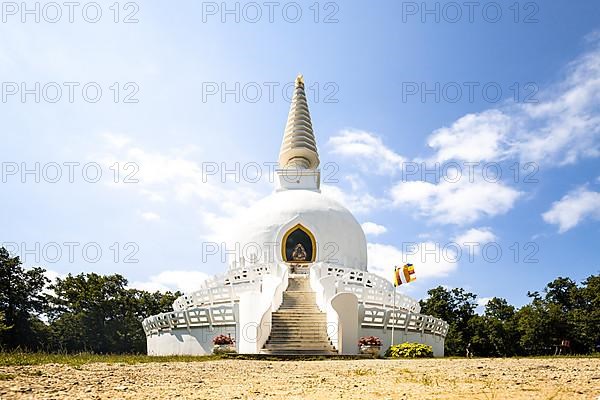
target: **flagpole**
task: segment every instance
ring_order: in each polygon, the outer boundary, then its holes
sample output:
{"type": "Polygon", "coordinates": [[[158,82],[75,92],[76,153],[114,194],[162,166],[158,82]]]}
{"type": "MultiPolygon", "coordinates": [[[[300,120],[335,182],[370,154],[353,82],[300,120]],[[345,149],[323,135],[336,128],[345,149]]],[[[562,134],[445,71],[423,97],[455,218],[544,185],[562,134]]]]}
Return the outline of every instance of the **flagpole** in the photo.
{"type": "Polygon", "coordinates": [[[392,325],[391,340],[391,346],[395,345],[394,344],[394,329],[396,320],[394,319],[395,309],[396,286],[394,283],[393,290],[393,307],[391,316],[392,316],[393,321],[392,325]]]}

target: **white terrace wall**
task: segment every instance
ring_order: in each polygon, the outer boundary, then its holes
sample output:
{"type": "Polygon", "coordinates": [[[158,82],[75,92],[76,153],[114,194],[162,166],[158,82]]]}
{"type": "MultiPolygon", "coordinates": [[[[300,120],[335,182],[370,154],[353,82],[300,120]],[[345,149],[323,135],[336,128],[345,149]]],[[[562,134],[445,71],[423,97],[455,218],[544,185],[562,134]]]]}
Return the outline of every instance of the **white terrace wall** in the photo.
{"type": "Polygon", "coordinates": [[[147,355],[196,355],[211,354],[213,345],[212,340],[217,334],[230,335],[238,344],[239,331],[238,327],[239,315],[239,304],[215,306],[207,308],[197,308],[160,314],[144,320],[144,328],[147,334],[147,355]]]}
{"type": "Polygon", "coordinates": [[[211,354],[213,346],[212,340],[216,336],[222,334],[227,336],[229,334],[238,343],[237,325],[231,325],[227,326],[213,326],[176,329],[169,331],[162,331],[147,337],[147,349],[148,355],[158,356],[171,355],[198,355],[211,354]]]}
{"type": "MultiPolygon", "coordinates": [[[[400,329],[394,329],[394,344],[398,344],[406,342],[426,344],[432,347],[434,357],[444,357],[444,338],[438,335],[407,331],[400,329]]],[[[376,336],[380,338],[382,342],[381,353],[382,356],[391,344],[391,328],[378,328],[361,326],[359,332],[359,336],[376,336]]]]}
{"type": "Polygon", "coordinates": [[[147,336],[147,351],[149,355],[194,355],[211,354],[213,346],[212,339],[219,334],[229,335],[235,340],[236,350],[241,353],[257,353],[269,336],[271,325],[271,312],[277,310],[282,301],[283,293],[288,285],[288,269],[286,265],[255,265],[228,271],[227,273],[204,283],[202,289],[182,296],[175,301],[173,311],[159,314],[146,318],[142,324],[147,336]]]}
{"type": "Polygon", "coordinates": [[[317,306],[327,314],[328,332],[334,346],[343,354],[357,354],[359,350],[357,340],[361,336],[378,336],[382,342],[382,356],[392,343],[392,324],[394,327],[394,344],[406,342],[420,343],[430,345],[436,357],[444,357],[444,340],[447,333],[448,324],[440,319],[419,313],[420,307],[417,301],[395,291],[391,284],[382,278],[368,272],[342,267],[319,263],[313,266],[310,271],[310,281],[312,289],[316,292],[317,306]]]}

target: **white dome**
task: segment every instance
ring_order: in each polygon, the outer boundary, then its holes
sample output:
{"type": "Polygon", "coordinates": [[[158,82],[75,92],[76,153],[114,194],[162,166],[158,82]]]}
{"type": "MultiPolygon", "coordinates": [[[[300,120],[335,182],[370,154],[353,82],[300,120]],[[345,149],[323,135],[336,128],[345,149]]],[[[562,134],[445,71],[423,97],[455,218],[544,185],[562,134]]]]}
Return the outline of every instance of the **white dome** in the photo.
{"type": "Polygon", "coordinates": [[[233,243],[228,244],[228,249],[236,248],[236,261],[242,256],[247,260],[251,260],[255,257],[262,262],[283,262],[282,243],[285,235],[299,224],[313,236],[315,244],[314,262],[328,262],[362,270],[367,269],[367,251],[366,240],[363,230],[352,214],[342,205],[318,192],[309,190],[283,190],[272,194],[253,205],[247,212],[246,217],[239,221],[238,229],[234,236],[233,243]]]}

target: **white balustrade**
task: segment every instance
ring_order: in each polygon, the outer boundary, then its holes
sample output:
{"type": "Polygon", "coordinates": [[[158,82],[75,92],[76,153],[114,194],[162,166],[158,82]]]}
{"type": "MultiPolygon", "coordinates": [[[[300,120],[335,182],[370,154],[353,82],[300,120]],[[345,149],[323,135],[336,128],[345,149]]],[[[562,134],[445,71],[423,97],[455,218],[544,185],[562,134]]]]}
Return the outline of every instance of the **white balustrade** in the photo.
{"type": "Polygon", "coordinates": [[[394,292],[396,297],[395,302],[395,307],[416,313],[420,313],[420,305],[417,301],[401,293],[397,293],[392,283],[385,279],[375,274],[360,270],[324,263],[318,263],[311,267],[311,268],[317,279],[324,276],[334,276],[336,280],[337,293],[347,292],[354,293],[357,297],[360,303],[367,305],[378,305],[384,308],[394,308],[394,292]]]}
{"type": "Polygon", "coordinates": [[[234,325],[236,324],[236,320],[233,306],[220,306],[211,308],[189,309],[178,311],[174,311],[163,313],[146,318],[142,323],[142,325],[147,336],[158,333],[162,331],[169,331],[173,329],[199,327],[234,325]]]}
{"type": "Polygon", "coordinates": [[[397,310],[393,311],[380,308],[374,308],[364,308],[364,315],[361,322],[362,326],[375,327],[381,327],[391,329],[392,326],[397,329],[414,332],[419,332],[427,334],[432,334],[445,337],[448,330],[448,323],[438,318],[427,315],[417,313],[413,313],[406,310],[397,310]]]}
{"type": "Polygon", "coordinates": [[[234,312],[234,304],[239,302],[240,294],[255,291],[262,292],[263,277],[269,275],[274,276],[278,279],[288,278],[276,264],[251,264],[245,267],[233,269],[224,274],[219,275],[205,281],[200,284],[201,289],[178,297],[173,304],[173,311],[163,313],[146,318],[142,324],[146,335],[156,334],[161,331],[169,331],[173,329],[212,326],[236,325],[237,321],[234,312]]]}
{"type": "Polygon", "coordinates": [[[236,268],[228,271],[227,273],[218,275],[206,280],[200,284],[201,289],[181,296],[173,302],[173,309],[177,311],[182,310],[207,306],[230,302],[235,302],[239,300],[239,293],[247,291],[253,291],[260,290],[263,275],[271,274],[274,264],[256,264],[242,268],[236,268]]]}
{"type": "MultiPolygon", "coordinates": [[[[396,328],[407,331],[418,332],[446,337],[448,325],[445,321],[431,316],[420,314],[420,306],[418,301],[396,291],[392,283],[377,275],[365,271],[324,263],[318,263],[311,267],[311,283],[315,289],[324,289],[318,283],[323,277],[330,276],[334,278],[335,293],[351,293],[357,296],[359,304],[362,304],[364,312],[361,323],[362,326],[386,329],[396,328]]],[[[317,291],[317,298],[322,302],[322,295],[317,291]]],[[[326,309],[326,304],[319,304],[322,310],[326,309]]]]}

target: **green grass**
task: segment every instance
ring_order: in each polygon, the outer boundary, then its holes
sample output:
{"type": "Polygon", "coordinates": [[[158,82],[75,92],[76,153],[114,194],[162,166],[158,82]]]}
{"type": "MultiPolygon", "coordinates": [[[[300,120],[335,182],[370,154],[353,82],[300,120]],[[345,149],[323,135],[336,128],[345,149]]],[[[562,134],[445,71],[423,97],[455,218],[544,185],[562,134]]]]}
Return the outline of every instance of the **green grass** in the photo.
{"type": "MultiPolygon", "coordinates": [[[[51,364],[49,363],[69,365],[76,367],[90,363],[119,363],[128,364],[151,363],[184,362],[201,362],[228,359],[272,361],[294,360],[297,361],[320,361],[329,359],[323,356],[299,356],[293,357],[261,355],[228,354],[216,355],[190,356],[158,356],[136,355],[104,355],[88,353],[67,354],[60,353],[24,352],[16,351],[11,352],[0,352],[0,366],[17,366],[51,364]]],[[[336,356],[335,359],[357,359],[357,356],[345,356],[336,356]]]]}
{"type": "MultiPolygon", "coordinates": [[[[583,354],[561,355],[538,355],[520,356],[498,357],[485,357],[475,356],[470,359],[553,359],[570,358],[579,359],[596,358],[600,358],[600,353],[591,353],[589,354],[583,354]]],[[[437,359],[454,360],[467,360],[466,356],[456,356],[445,356],[442,358],[437,359]]]]}
{"type": "Polygon", "coordinates": [[[355,370],[354,369],[354,374],[360,376],[372,375],[376,373],[371,369],[365,369],[359,368],[355,370]]]}
{"type": "Polygon", "coordinates": [[[158,356],[136,355],[103,355],[87,353],[71,354],[26,353],[24,352],[4,352],[0,354],[0,366],[14,366],[39,365],[53,363],[75,366],[79,366],[90,363],[117,363],[132,364],[156,362],[156,363],[175,362],[197,362],[218,360],[224,357],[213,355],[199,356],[158,356]]]}
{"type": "MultiPolygon", "coordinates": [[[[0,352],[0,366],[14,366],[37,365],[47,364],[51,363],[69,365],[76,367],[90,363],[119,363],[128,364],[151,363],[184,362],[200,362],[227,359],[253,360],[270,361],[282,361],[286,360],[303,361],[342,360],[347,360],[360,359],[365,358],[360,356],[338,356],[334,357],[312,356],[291,357],[279,356],[253,355],[234,354],[228,355],[182,356],[158,356],[136,355],[105,355],[86,353],[70,354],[56,353],[52,354],[48,353],[15,352],[0,352]]],[[[548,359],[565,358],[595,358],[600,357],[600,354],[596,353],[591,355],[581,356],[574,355],[556,356],[516,357],[514,358],[544,358],[548,359]]],[[[434,360],[456,360],[465,359],[464,357],[447,357],[434,360]]],[[[0,380],[6,380],[11,378],[0,375],[0,380]]]]}
{"type": "Polygon", "coordinates": [[[0,373],[0,381],[4,381],[11,380],[15,378],[15,375],[9,374],[0,373]]]}

